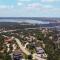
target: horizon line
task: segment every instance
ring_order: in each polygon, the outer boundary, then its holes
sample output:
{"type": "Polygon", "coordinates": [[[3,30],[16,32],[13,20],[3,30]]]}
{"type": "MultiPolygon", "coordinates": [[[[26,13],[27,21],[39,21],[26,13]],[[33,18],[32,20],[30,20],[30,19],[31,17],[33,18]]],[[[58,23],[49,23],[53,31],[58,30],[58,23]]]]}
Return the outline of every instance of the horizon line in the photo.
{"type": "Polygon", "coordinates": [[[8,18],[60,18],[60,17],[0,17],[0,19],[3,18],[1,19],[8,18]]]}

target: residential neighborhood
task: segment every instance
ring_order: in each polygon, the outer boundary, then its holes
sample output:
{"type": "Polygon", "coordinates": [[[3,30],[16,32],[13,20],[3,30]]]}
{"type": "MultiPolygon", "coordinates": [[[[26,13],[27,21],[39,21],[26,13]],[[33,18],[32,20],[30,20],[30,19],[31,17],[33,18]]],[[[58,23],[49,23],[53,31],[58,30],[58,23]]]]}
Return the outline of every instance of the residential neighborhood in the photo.
{"type": "MultiPolygon", "coordinates": [[[[1,35],[0,40],[1,38],[1,42],[0,45],[1,43],[0,50],[1,55],[2,54],[0,59],[3,60],[4,59],[8,59],[9,58],[11,60],[30,60],[28,59],[32,60],[36,60],[34,59],[39,60],[47,60],[47,59],[49,56],[50,52],[49,51],[51,50],[47,50],[51,48],[48,46],[53,45],[51,49],[54,48],[56,51],[56,49],[60,49],[60,44],[59,43],[60,39],[59,34],[58,32],[57,34],[53,32],[55,30],[51,30],[47,28],[46,29],[44,28],[40,28],[42,29],[38,29],[34,30],[36,29],[29,30],[31,29],[26,30],[26,29],[22,31],[23,30],[18,30],[14,31],[16,30],[8,31],[5,32],[3,30],[0,34],[1,35]],[[58,38],[55,40],[54,41],[54,36],[55,34],[58,38]],[[8,57],[3,57],[6,56],[7,53],[8,57]],[[3,45],[2,43],[3,41],[3,45]],[[48,39],[50,40],[47,40],[48,39]]],[[[50,51],[53,53],[53,50],[50,51]]]]}

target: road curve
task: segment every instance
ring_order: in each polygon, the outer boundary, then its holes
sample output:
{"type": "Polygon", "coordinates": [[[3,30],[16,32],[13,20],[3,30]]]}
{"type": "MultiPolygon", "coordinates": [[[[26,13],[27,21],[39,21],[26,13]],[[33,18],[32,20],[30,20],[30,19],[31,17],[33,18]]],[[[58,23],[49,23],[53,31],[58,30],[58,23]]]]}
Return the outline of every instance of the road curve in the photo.
{"type": "Polygon", "coordinates": [[[19,39],[15,38],[15,40],[19,46],[22,51],[23,52],[27,55],[30,55],[29,51],[27,51],[24,47],[24,45],[23,47],[19,39]]]}

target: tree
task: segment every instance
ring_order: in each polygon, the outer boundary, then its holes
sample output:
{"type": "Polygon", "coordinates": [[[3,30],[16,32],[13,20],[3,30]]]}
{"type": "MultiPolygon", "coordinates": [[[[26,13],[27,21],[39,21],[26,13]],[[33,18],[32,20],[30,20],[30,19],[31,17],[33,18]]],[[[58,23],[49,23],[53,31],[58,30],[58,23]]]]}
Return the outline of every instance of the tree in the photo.
{"type": "Polygon", "coordinates": [[[32,55],[28,55],[28,60],[32,60],[32,55]]]}

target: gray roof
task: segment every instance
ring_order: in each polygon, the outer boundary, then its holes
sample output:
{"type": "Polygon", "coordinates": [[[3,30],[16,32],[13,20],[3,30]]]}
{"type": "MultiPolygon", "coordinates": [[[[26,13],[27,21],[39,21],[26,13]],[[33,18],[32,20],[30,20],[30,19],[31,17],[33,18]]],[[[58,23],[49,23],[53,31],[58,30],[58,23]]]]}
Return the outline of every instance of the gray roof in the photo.
{"type": "Polygon", "coordinates": [[[39,47],[36,47],[37,54],[38,53],[44,53],[44,52],[43,48],[39,47]]]}

